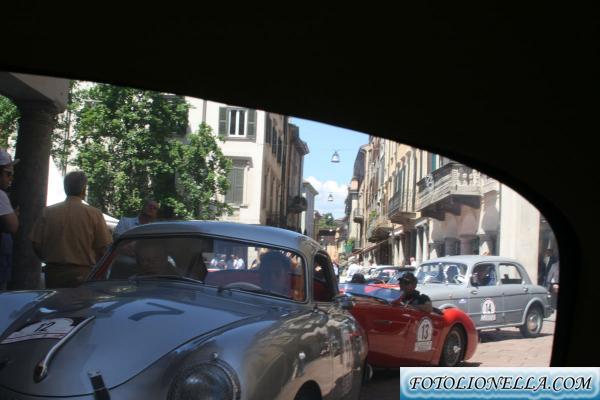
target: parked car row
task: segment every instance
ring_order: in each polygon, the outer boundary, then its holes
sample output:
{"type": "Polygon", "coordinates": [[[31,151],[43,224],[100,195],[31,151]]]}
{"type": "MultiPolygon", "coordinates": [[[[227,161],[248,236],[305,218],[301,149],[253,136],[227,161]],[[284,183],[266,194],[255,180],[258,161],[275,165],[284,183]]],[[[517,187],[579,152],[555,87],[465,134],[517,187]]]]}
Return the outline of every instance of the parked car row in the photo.
{"type": "MultiPolygon", "coordinates": [[[[109,393],[111,399],[174,399],[197,398],[198,393],[225,399],[357,399],[370,366],[392,367],[423,364],[453,366],[471,357],[477,347],[477,321],[499,326],[510,309],[525,313],[529,333],[537,331],[536,316],[548,310],[542,294],[532,287],[519,264],[500,260],[435,260],[419,268],[424,293],[434,288],[465,289],[464,293],[442,295],[442,289],[430,291],[438,308],[430,314],[392,303],[401,292],[378,285],[340,285],[344,294],[339,295],[331,261],[316,241],[294,232],[276,228],[229,223],[197,221],[158,223],[139,226],[123,234],[93,270],[87,281],[78,288],[0,293],[0,398],[25,399],[46,399],[56,397],[98,398],[109,393]],[[504,288],[501,301],[482,284],[470,284],[469,277],[478,265],[485,265],[508,276],[495,281],[495,286],[504,288]],[[216,254],[235,254],[256,265],[254,269],[220,270],[206,268],[216,254]],[[526,307],[513,303],[507,286],[515,284],[523,288],[516,298],[528,298],[526,307]],[[455,265],[468,282],[449,281],[449,265],[455,265]],[[486,307],[493,300],[494,321],[486,307]],[[426,278],[442,271],[444,279],[426,278]],[[477,304],[475,312],[463,304],[477,304]]],[[[379,269],[377,276],[400,274],[407,271],[386,266],[379,269]]]]}

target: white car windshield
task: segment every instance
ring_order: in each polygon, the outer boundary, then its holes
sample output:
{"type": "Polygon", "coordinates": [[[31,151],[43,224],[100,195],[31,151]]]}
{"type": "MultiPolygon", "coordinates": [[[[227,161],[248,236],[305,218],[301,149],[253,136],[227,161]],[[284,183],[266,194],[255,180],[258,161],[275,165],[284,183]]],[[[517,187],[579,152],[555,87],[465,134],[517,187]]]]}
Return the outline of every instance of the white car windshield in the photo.
{"type": "Polygon", "coordinates": [[[420,265],[416,270],[416,274],[419,284],[430,283],[453,284],[462,284],[467,281],[465,277],[466,275],[467,267],[465,264],[445,262],[438,262],[436,263],[425,263],[420,265]]]}

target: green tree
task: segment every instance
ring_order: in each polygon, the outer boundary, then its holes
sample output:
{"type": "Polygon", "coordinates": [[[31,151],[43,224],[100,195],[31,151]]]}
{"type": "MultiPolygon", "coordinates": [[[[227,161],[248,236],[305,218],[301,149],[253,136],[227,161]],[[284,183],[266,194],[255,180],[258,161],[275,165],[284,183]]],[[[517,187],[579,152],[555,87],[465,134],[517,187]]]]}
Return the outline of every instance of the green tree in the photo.
{"type": "Polygon", "coordinates": [[[7,148],[12,136],[16,133],[18,120],[20,115],[18,110],[14,103],[9,99],[3,96],[0,96],[0,148],[7,148]]]}
{"type": "Polygon", "coordinates": [[[79,85],[78,81],[70,80],[66,111],[58,115],[55,129],[53,134],[52,143],[52,156],[58,168],[64,173],[69,162],[69,157],[71,153],[74,142],[72,136],[72,129],[74,122],[74,117],[76,109],[81,103],[77,97],[80,92],[78,89],[79,85]]]}
{"type": "Polygon", "coordinates": [[[319,229],[323,229],[336,228],[335,220],[332,214],[333,213],[325,213],[319,222],[319,229]]]}
{"type": "Polygon", "coordinates": [[[227,174],[230,168],[230,161],[223,156],[209,127],[204,125],[196,132],[186,137],[188,110],[189,106],[183,97],[104,84],[98,84],[89,88],[75,90],[71,99],[75,122],[72,143],[77,153],[74,163],[88,175],[89,184],[88,195],[89,202],[105,212],[116,216],[137,214],[145,198],[154,198],[163,204],[172,207],[177,215],[184,218],[212,218],[230,210],[226,204],[216,200],[216,196],[225,193],[228,188],[227,174]]]}

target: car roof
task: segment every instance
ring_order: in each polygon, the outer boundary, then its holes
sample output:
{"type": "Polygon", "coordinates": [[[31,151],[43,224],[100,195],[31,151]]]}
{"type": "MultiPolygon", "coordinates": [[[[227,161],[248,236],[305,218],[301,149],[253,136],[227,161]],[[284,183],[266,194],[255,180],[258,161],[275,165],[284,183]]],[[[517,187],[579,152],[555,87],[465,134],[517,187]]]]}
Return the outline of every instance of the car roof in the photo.
{"type": "Polygon", "coordinates": [[[303,250],[306,253],[314,253],[320,249],[320,245],[312,239],[299,233],[285,229],[267,226],[218,221],[170,221],[168,222],[159,222],[141,225],[129,230],[119,237],[120,240],[134,237],[159,235],[168,234],[183,235],[188,234],[198,234],[212,236],[216,236],[238,240],[261,243],[278,247],[303,250]]]}
{"type": "Polygon", "coordinates": [[[483,262],[507,262],[516,263],[522,265],[519,261],[510,258],[498,256],[492,256],[470,255],[458,255],[456,256],[448,256],[427,260],[422,262],[422,264],[428,263],[443,262],[451,262],[467,264],[475,264],[483,262]]]}

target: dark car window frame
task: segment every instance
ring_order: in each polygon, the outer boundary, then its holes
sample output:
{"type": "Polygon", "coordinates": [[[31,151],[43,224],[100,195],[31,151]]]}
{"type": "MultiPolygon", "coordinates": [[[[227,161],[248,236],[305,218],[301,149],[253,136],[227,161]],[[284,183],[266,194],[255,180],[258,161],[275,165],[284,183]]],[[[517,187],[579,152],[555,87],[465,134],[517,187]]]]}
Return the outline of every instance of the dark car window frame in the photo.
{"type": "Polygon", "coordinates": [[[313,261],[314,262],[310,269],[311,273],[310,280],[313,285],[311,285],[311,293],[312,301],[319,303],[329,303],[333,302],[338,292],[338,290],[336,282],[332,275],[333,273],[333,268],[332,263],[328,254],[324,251],[320,251],[315,254],[313,261]],[[314,268],[317,264],[317,259],[321,259],[325,262],[318,264],[323,265],[325,263],[324,274],[326,281],[326,287],[330,292],[330,299],[326,301],[324,300],[315,300],[314,285],[314,268]]]}
{"type": "Polygon", "coordinates": [[[486,261],[484,261],[473,265],[471,268],[468,281],[468,286],[471,287],[494,287],[499,285],[499,281],[500,281],[499,277],[498,268],[498,263],[494,262],[486,261]],[[475,268],[476,268],[483,265],[492,265],[494,268],[494,272],[496,276],[496,280],[495,284],[481,285],[473,285],[472,283],[472,279],[475,268]]]}

